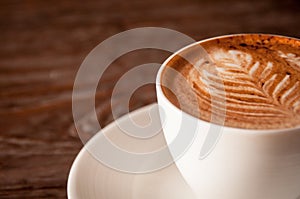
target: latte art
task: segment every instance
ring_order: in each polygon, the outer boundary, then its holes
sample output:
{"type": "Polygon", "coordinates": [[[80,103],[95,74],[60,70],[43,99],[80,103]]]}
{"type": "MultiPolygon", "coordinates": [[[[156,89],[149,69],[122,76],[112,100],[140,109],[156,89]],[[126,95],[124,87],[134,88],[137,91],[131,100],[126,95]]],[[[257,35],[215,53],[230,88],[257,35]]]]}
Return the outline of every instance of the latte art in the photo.
{"type": "MultiPolygon", "coordinates": [[[[177,69],[186,79],[187,83],[196,94],[200,113],[200,115],[195,115],[193,111],[196,108],[188,105],[181,109],[191,114],[207,121],[211,120],[212,115],[221,117],[225,117],[225,125],[234,127],[256,129],[286,128],[300,125],[300,59],[299,40],[280,37],[269,37],[262,35],[244,35],[242,36],[227,37],[215,40],[205,42],[201,44],[207,51],[212,62],[207,62],[199,56],[193,66],[180,58],[173,62],[171,61],[169,66],[177,69]],[[225,99],[226,104],[220,102],[225,99]],[[172,66],[176,62],[176,67],[172,66]]],[[[175,88],[176,93],[185,93],[185,89],[181,89],[184,83],[175,79],[169,80],[170,86],[175,88]]],[[[165,95],[177,106],[188,103],[188,93],[186,93],[186,98],[180,98],[184,102],[176,103],[173,98],[166,90],[165,95]]]]}
{"type": "MultiPolygon", "coordinates": [[[[218,77],[201,67],[199,71],[195,68],[191,69],[187,77],[188,81],[198,95],[199,98],[203,98],[203,101],[209,103],[209,98],[205,97],[209,95],[209,87],[213,87],[217,90],[220,83],[216,82],[215,79],[222,78],[226,92],[226,102],[227,114],[234,114],[244,116],[250,115],[259,117],[276,118],[278,119],[288,117],[292,117],[300,108],[299,98],[300,94],[299,89],[299,81],[291,83],[291,74],[279,74],[271,61],[268,62],[264,65],[257,61],[253,61],[252,56],[241,51],[233,50],[225,51],[221,49],[217,49],[211,54],[212,60],[216,65],[216,69],[218,72],[218,77]]],[[[215,95],[222,97],[222,93],[215,93],[215,95]]]]}
{"type": "Polygon", "coordinates": [[[278,51],[279,56],[280,56],[286,60],[288,63],[289,61],[290,66],[292,66],[296,71],[297,69],[299,73],[300,71],[300,56],[296,56],[296,54],[290,53],[288,53],[286,54],[280,51],[278,51]]]}

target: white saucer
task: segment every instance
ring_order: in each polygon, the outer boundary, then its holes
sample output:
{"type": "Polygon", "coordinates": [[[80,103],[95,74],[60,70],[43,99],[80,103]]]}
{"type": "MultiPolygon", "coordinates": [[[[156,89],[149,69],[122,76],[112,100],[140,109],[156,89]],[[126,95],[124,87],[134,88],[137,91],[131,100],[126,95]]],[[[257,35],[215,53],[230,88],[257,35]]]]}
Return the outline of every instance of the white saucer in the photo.
{"type": "MultiPolygon", "coordinates": [[[[85,146],[77,156],[72,166],[68,180],[68,198],[71,199],[184,199],[190,199],[194,198],[193,193],[183,179],[176,167],[174,163],[163,169],[146,174],[132,174],[118,171],[110,168],[97,161],[87,150],[85,146]]],[[[129,141],[132,137],[125,135],[118,127],[115,121],[102,130],[101,133],[97,134],[89,141],[88,145],[93,145],[97,144],[97,140],[101,139],[101,134],[102,132],[110,138],[112,142],[116,142],[118,146],[126,146],[130,148],[134,151],[143,148],[152,148],[154,149],[165,144],[165,140],[161,131],[151,139],[147,139],[143,141],[129,141]]],[[[116,121],[122,121],[122,125],[128,123],[130,119],[135,121],[136,123],[145,124],[145,122],[149,121],[149,109],[158,112],[157,104],[153,104],[129,113],[116,121]]],[[[152,126],[155,130],[160,129],[160,126],[152,126]]]]}

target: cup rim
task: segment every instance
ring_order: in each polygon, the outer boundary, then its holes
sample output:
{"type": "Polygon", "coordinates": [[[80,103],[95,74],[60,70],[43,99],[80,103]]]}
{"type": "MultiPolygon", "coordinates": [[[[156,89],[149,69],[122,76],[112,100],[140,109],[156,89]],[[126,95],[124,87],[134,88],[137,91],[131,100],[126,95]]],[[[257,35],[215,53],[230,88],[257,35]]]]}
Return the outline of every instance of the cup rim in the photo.
{"type": "Polygon", "coordinates": [[[162,64],[158,71],[156,78],[156,87],[157,97],[161,96],[161,99],[165,101],[172,109],[176,111],[186,115],[203,123],[209,124],[213,124],[228,131],[236,133],[241,133],[246,134],[244,133],[255,134],[264,134],[285,133],[291,131],[299,131],[300,133],[300,125],[295,126],[295,127],[284,128],[274,129],[249,129],[236,127],[232,127],[209,122],[209,121],[204,120],[194,116],[180,109],[176,106],[167,98],[162,90],[161,83],[162,76],[162,72],[169,62],[171,60],[177,55],[185,50],[194,46],[208,41],[230,37],[240,36],[255,35],[271,36],[290,39],[299,40],[300,40],[300,39],[292,37],[274,34],[258,33],[239,33],[237,34],[230,34],[218,36],[213,37],[194,42],[188,45],[181,48],[167,58],[162,64]],[[159,92],[161,94],[159,95],[158,94],[159,92]]]}

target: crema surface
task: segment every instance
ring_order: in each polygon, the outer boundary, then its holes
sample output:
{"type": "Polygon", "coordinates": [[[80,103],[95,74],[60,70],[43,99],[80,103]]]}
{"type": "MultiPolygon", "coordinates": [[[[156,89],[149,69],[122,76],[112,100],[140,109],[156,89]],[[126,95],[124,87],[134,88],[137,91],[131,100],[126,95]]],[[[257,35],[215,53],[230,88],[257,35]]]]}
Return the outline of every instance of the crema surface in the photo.
{"type": "Polygon", "coordinates": [[[192,115],[206,121],[232,127],[251,129],[278,129],[294,127],[300,125],[300,40],[286,37],[254,34],[229,36],[208,40],[194,45],[184,50],[178,55],[174,56],[168,63],[162,75],[163,91],[166,96],[175,106],[192,115]],[[206,56],[201,53],[201,49],[205,49],[209,56],[206,56]]]}

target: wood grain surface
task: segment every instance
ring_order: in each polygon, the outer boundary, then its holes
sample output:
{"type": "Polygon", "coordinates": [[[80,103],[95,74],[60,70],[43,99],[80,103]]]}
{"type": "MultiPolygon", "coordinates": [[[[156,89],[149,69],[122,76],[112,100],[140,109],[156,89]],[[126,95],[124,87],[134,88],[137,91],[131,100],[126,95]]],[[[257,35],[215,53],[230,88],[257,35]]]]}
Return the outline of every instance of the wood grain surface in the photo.
{"type": "MultiPolygon", "coordinates": [[[[66,183],[69,170],[74,159],[82,146],[73,125],[71,97],[74,79],[78,68],[88,53],[103,40],[122,31],[137,27],[154,26],[169,28],[180,31],[198,40],[214,36],[233,33],[255,32],[279,34],[296,37],[300,37],[300,4],[298,0],[253,0],[249,1],[235,0],[172,0],[134,0],[130,1],[116,0],[83,1],[3,0],[0,3],[0,26],[1,30],[0,43],[0,182],[0,198],[66,198],[66,183]]],[[[96,97],[97,109],[100,123],[103,127],[113,120],[110,105],[110,96],[116,82],[125,72],[137,65],[152,62],[161,63],[170,53],[154,50],[142,50],[128,54],[115,61],[105,73],[99,84],[96,97]]],[[[154,86],[150,84],[138,90],[132,97],[130,103],[131,110],[156,101],[154,86]]],[[[120,95],[120,102],[117,108],[117,116],[124,115],[127,105],[122,102],[120,95]]]]}

